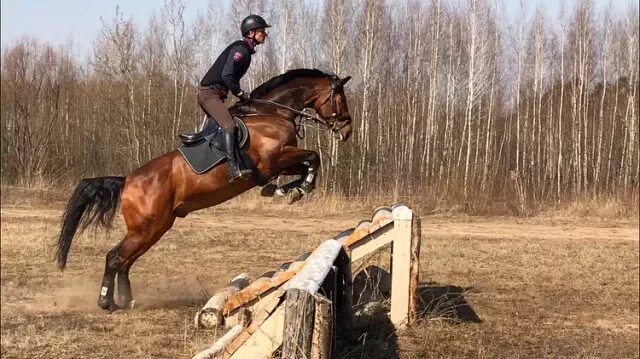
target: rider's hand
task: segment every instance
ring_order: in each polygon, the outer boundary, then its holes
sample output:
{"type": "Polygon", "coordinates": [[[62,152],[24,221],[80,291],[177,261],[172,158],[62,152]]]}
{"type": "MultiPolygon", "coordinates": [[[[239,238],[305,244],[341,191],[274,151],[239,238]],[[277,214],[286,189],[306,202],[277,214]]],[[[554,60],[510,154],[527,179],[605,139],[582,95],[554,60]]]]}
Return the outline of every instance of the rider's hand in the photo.
{"type": "Polygon", "coordinates": [[[245,91],[241,91],[235,96],[239,99],[244,102],[246,102],[250,101],[250,97],[247,95],[245,91]]]}

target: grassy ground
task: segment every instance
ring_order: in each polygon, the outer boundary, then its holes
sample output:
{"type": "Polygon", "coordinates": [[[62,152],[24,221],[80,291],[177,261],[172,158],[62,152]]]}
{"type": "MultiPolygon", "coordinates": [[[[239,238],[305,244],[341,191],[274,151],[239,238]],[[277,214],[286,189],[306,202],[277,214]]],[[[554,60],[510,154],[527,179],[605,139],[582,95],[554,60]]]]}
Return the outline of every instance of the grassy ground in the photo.
{"type": "MultiPolygon", "coordinates": [[[[424,301],[422,320],[417,325],[397,334],[382,325],[361,326],[341,339],[340,358],[506,357],[588,357],[637,358],[639,341],[639,251],[637,219],[588,218],[551,215],[524,219],[508,217],[478,217],[422,214],[423,240],[421,252],[421,294],[424,301]]],[[[137,262],[130,273],[137,307],[130,311],[105,314],[96,305],[105,254],[122,236],[121,220],[111,232],[87,232],[74,242],[66,272],[58,272],[53,261],[53,251],[63,204],[54,195],[41,202],[3,203],[1,234],[1,357],[6,358],[40,357],[71,358],[187,358],[208,346],[218,333],[194,328],[193,316],[209,295],[240,271],[256,275],[274,268],[371,215],[369,211],[335,203],[283,205],[263,201],[241,206],[236,203],[199,212],[177,221],[173,230],[137,262]]]]}

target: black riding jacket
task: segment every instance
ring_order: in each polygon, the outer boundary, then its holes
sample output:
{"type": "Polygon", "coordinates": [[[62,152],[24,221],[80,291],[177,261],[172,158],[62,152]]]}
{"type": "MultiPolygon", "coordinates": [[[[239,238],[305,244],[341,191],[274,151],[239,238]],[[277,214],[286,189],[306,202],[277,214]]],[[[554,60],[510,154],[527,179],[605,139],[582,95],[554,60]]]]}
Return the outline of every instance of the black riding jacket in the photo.
{"type": "Polygon", "coordinates": [[[199,85],[210,87],[214,87],[222,90],[226,92],[230,90],[235,96],[239,95],[242,90],[240,86],[239,81],[248,69],[251,62],[251,55],[255,52],[249,39],[235,41],[223,50],[214,63],[202,79],[199,85]]]}

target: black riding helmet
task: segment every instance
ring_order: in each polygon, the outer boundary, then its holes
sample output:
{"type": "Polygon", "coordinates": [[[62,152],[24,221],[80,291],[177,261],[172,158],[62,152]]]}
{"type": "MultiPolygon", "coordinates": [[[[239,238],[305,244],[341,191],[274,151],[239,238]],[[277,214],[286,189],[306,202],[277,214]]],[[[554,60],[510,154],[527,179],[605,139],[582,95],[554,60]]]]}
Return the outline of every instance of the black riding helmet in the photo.
{"type": "Polygon", "coordinates": [[[267,23],[261,16],[255,15],[249,15],[242,21],[241,26],[241,31],[243,38],[252,30],[259,28],[266,28],[271,27],[267,23]]]}

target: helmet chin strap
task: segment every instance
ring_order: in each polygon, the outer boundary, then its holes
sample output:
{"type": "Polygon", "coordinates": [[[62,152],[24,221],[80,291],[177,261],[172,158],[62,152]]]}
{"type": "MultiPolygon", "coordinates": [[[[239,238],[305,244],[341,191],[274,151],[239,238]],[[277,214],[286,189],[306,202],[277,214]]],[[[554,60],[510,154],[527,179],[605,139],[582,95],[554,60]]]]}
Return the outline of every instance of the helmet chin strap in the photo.
{"type": "Polygon", "coordinates": [[[249,35],[246,36],[246,38],[252,41],[254,47],[255,46],[259,44],[259,43],[255,38],[255,33],[253,36],[249,35]]]}

